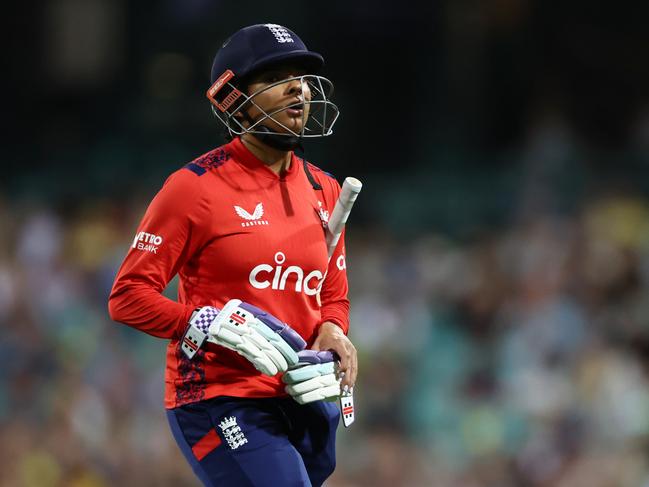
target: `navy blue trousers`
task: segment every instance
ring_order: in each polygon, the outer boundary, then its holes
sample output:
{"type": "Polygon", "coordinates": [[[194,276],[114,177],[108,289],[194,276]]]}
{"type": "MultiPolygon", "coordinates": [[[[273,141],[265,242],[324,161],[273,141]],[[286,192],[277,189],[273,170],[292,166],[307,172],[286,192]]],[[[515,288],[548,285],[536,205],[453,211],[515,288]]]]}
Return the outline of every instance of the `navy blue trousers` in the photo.
{"type": "Polygon", "coordinates": [[[167,416],[175,439],[194,472],[206,487],[217,486],[258,487],[321,486],[335,469],[335,436],[339,418],[339,410],[336,403],[319,401],[301,406],[290,398],[269,398],[257,399],[226,397],[218,397],[167,410],[167,416]]]}

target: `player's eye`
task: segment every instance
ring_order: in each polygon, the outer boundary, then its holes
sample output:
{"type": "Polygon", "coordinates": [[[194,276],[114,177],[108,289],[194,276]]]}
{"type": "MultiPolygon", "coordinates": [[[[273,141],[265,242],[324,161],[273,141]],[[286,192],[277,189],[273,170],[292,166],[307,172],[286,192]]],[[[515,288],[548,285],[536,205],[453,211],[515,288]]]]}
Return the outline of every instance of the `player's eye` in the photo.
{"type": "Polygon", "coordinates": [[[271,72],[267,74],[263,77],[263,81],[267,83],[274,83],[279,81],[283,79],[279,73],[275,72],[271,72]]]}

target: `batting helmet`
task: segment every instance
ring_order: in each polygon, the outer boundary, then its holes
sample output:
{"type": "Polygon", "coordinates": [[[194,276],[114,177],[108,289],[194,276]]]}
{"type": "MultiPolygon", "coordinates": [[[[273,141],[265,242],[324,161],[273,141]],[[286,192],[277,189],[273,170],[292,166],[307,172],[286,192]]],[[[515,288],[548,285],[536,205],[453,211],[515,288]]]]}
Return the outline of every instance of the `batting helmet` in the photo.
{"type": "MultiPolygon", "coordinates": [[[[316,74],[324,64],[324,58],[319,54],[309,50],[300,38],[291,30],[276,24],[258,24],[243,28],[227,39],[215,56],[211,72],[212,84],[206,94],[212,105],[212,111],[225,126],[230,136],[252,133],[271,146],[288,151],[298,146],[303,137],[320,137],[330,135],[339,113],[338,107],[329,100],[334,85],[327,79],[316,74]],[[245,93],[247,81],[254,75],[283,62],[303,67],[309,73],[292,79],[299,79],[303,86],[302,93],[308,92],[310,97],[304,97],[303,104],[309,104],[309,116],[303,111],[302,129],[298,132],[291,130],[276,119],[278,111],[267,113],[253,101],[256,95],[288,80],[279,81],[250,94],[245,93]],[[260,110],[262,116],[255,120],[249,118],[244,109],[253,104],[260,110]],[[284,131],[273,131],[263,123],[268,120],[274,121],[273,127],[281,126],[284,131]]],[[[279,111],[287,110],[290,106],[279,111]]]]}
{"type": "Polygon", "coordinates": [[[240,29],[228,39],[217,53],[214,59],[211,72],[211,82],[213,83],[228,70],[232,71],[235,77],[234,84],[240,84],[236,81],[244,79],[266,67],[283,62],[291,61],[315,73],[321,69],[324,64],[324,59],[320,54],[308,50],[303,41],[291,30],[276,24],[257,24],[240,29]]]}

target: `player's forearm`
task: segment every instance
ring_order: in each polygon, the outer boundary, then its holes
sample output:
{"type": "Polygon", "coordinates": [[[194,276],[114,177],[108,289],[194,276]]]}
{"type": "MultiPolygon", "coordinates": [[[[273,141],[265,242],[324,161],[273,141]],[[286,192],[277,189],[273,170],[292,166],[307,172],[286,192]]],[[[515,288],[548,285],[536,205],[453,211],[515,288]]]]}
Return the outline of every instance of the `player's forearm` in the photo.
{"type": "Polygon", "coordinates": [[[110,316],[115,321],[120,322],[156,337],[170,339],[180,337],[184,331],[190,316],[195,307],[170,300],[146,284],[137,282],[130,282],[126,283],[117,283],[109,297],[108,306],[110,316]]]}

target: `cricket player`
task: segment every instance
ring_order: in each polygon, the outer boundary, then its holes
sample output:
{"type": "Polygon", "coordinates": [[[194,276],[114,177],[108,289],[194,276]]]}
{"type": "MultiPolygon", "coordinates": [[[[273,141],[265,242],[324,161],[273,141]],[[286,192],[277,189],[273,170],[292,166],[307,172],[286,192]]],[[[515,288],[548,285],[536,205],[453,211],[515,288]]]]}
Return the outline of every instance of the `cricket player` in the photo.
{"type": "Polygon", "coordinates": [[[347,337],[349,307],[343,234],[330,259],[325,240],[326,225],[341,189],[335,178],[294,154],[305,138],[329,136],[339,111],[329,98],[333,88],[330,81],[316,74],[324,64],[322,56],[309,50],[293,31],[274,23],[244,27],[229,38],[215,55],[207,97],[216,116],[225,129],[229,142],[201,156],[170,175],[148,207],[117,276],[108,302],[111,318],[168,341],[166,369],[165,406],[173,435],[196,475],[206,486],[320,486],[335,468],[335,436],[340,414],[334,399],[352,389],[357,375],[356,349],[347,337]],[[163,297],[162,292],[175,274],[179,275],[178,302],[163,297]]]}

